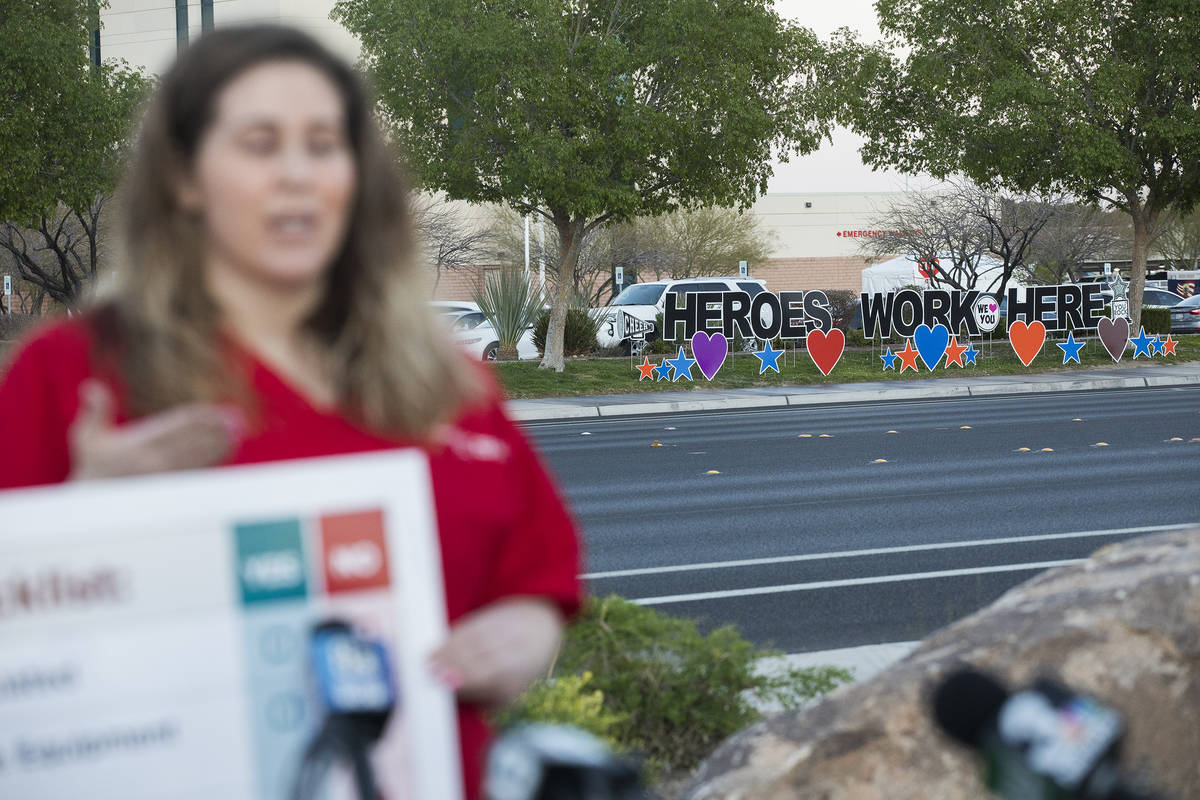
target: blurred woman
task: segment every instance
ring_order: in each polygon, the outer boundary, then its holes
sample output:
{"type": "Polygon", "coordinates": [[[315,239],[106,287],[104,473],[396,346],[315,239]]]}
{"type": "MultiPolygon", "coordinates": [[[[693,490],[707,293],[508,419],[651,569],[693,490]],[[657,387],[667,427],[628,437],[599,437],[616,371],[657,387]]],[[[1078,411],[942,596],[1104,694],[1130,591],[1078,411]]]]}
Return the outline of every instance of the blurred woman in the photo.
{"type": "Polygon", "coordinates": [[[430,313],[414,251],[408,192],[370,113],[370,104],[355,73],[306,35],[280,26],[226,28],[204,35],[167,72],[147,112],[122,187],[115,291],[89,311],[38,332],[17,349],[0,385],[0,436],[7,454],[0,462],[0,488],[420,446],[429,455],[451,633],[430,666],[457,695],[468,796],[476,795],[487,734],[480,708],[508,702],[550,664],[565,617],[578,608],[578,550],[575,529],[551,479],[522,435],[505,416],[497,389],[487,374],[454,350],[430,313]]]}

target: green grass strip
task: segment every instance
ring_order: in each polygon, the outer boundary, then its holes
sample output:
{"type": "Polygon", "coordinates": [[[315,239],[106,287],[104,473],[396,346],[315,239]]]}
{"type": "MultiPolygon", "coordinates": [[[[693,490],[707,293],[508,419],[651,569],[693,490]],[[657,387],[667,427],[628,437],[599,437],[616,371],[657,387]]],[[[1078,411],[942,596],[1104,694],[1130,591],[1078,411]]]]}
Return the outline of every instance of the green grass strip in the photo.
{"type": "MultiPolygon", "coordinates": [[[[1064,373],[1080,369],[1135,365],[1158,366],[1200,360],[1200,335],[1184,335],[1178,341],[1174,356],[1141,357],[1134,361],[1128,349],[1119,365],[1114,364],[1098,339],[1090,338],[1080,354],[1083,364],[1062,366],[1062,351],[1049,339],[1029,368],[1020,363],[1006,339],[978,346],[981,351],[974,366],[946,368],[944,359],[932,372],[918,359],[919,372],[908,370],[901,375],[898,369],[884,371],[879,348],[847,349],[828,376],[822,376],[804,350],[791,352],[779,358],[780,374],[771,371],[759,376],[759,359],[750,354],[736,354],[728,358],[712,381],[706,380],[696,366],[692,370],[693,380],[667,381],[638,380],[639,372],[631,366],[630,358],[592,358],[568,360],[562,373],[538,369],[537,361],[497,363],[496,370],[510,398],[519,399],[713,389],[732,389],[771,386],[794,386],[953,377],[1064,373]]],[[[664,356],[652,356],[651,363],[659,363],[664,356]]]]}

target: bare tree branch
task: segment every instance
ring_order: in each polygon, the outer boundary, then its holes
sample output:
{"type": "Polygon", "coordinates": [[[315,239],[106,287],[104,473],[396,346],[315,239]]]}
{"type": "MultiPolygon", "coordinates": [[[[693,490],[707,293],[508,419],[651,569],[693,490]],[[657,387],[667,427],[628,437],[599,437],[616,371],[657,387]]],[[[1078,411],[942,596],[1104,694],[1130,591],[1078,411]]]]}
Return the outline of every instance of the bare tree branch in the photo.
{"type": "Polygon", "coordinates": [[[439,284],[444,272],[478,266],[488,261],[493,238],[491,230],[471,225],[450,205],[435,198],[423,197],[414,201],[413,214],[419,239],[425,251],[427,262],[433,267],[435,275],[434,288],[439,284]]]}
{"type": "Polygon", "coordinates": [[[1114,251],[1129,250],[1128,222],[1116,212],[1104,212],[1093,206],[1065,202],[1044,227],[1031,247],[1030,266],[1025,273],[1030,282],[1042,284],[1057,284],[1079,280],[1084,263],[1114,251]]]}
{"type": "Polygon", "coordinates": [[[102,255],[102,248],[100,220],[106,197],[98,194],[88,208],[80,211],[61,206],[50,217],[42,216],[35,228],[24,229],[11,222],[0,223],[0,247],[9,253],[20,277],[47,293],[56,301],[70,308],[78,304],[86,287],[95,277],[102,255]]]}

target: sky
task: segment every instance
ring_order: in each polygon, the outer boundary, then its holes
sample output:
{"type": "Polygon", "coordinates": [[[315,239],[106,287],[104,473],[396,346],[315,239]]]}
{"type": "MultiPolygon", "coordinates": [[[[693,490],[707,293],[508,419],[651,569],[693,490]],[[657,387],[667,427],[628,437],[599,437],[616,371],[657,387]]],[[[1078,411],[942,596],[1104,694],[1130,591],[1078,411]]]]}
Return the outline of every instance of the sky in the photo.
{"type": "MultiPolygon", "coordinates": [[[[832,144],[826,141],[818,151],[803,157],[794,157],[787,163],[776,162],[773,166],[774,174],[767,185],[770,193],[903,191],[907,189],[905,176],[894,172],[873,171],[862,163],[858,150],[862,140],[850,131],[841,129],[834,132],[832,144]]],[[[775,0],[775,7],[780,16],[812,29],[820,38],[827,38],[836,28],[847,27],[857,31],[864,41],[877,41],[880,36],[872,0],[775,0]]],[[[915,188],[917,179],[913,178],[915,188]]]]}

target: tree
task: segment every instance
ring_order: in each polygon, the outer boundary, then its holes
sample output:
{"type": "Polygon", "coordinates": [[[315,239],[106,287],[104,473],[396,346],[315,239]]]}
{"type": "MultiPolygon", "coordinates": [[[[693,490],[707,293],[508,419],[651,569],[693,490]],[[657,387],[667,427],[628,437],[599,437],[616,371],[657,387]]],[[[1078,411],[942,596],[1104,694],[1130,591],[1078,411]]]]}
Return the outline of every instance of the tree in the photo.
{"type": "MultiPolygon", "coordinates": [[[[576,305],[597,306],[611,297],[611,279],[617,266],[623,268],[627,280],[635,276],[640,279],[682,278],[735,273],[739,259],[761,265],[770,255],[772,236],[761,229],[755,216],[728,208],[702,208],[693,210],[680,209],[657,217],[641,217],[619,222],[611,222],[594,229],[585,237],[572,278],[576,305]]],[[[517,264],[519,253],[522,260],[524,243],[519,217],[512,212],[498,216],[496,237],[500,243],[501,261],[517,264]]],[[[544,248],[536,241],[530,241],[531,261],[543,260],[555,270],[559,253],[556,232],[552,231],[544,248]]]]}
{"type": "Polygon", "coordinates": [[[761,264],[769,257],[772,247],[771,237],[761,229],[756,218],[735,209],[711,207],[679,212],[640,221],[645,229],[642,239],[655,243],[664,257],[647,265],[655,278],[684,278],[735,273],[739,260],[745,260],[750,264],[761,264]]]}
{"type": "Polygon", "coordinates": [[[1054,217],[1063,204],[1062,198],[1021,196],[999,189],[990,190],[967,182],[958,182],[955,189],[969,212],[981,224],[984,252],[998,261],[1001,274],[996,290],[998,295],[1003,295],[1009,282],[1016,271],[1028,265],[1034,247],[1045,227],[1054,217]]]}
{"type": "Polygon", "coordinates": [[[842,93],[842,118],[868,139],[862,154],[868,163],[944,176],[961,171],[983,185],[1002,184],[1017,190],[1057,191],[1128,212],[1133,229],[1130,301],[1134,329],[1139,326],[1147,256],[1164,212],[1189,210],[1200,198],[1200,23],[1194,0],[878,0],[876,6],[887,45],[866,47],[844,32],[830,50],[829,73],[849,83],[842,93]],[[893,56],[886,46],[904,50],[904,57],[893,56]]]}
{"type": "Polygon", "coordinates": [[[94,275],[100,247],[99,218],[105,196],[116,183],[121,153],[134,113],[149,81],[123,63],[108,62],[97,68],[89,62],[89,31],[98,24],[99,0],[30,0],[0,7],[0,84],[6,88],[0,95],[0,211],[0,244],[12,254],[22,277],[44,289],[62,303],[73,305],[83,284],[94,275]]]}
{"type": "MultiPolygon", "coordinates": [[[[569,275],[569,296],[568,307],[582,309],[594,306],[606,288],[601,273],[592,255],[608,242],[608,226],[590,231],[585,237],[575,268],[569,275]]],[[[492,239],[494,246],[494,261],[502,265],[519,266],[523,271],[525,263],[524,217],[510,207],[505,206],[498,209],[493,218],[492,239]]],[[[560,275],[565,281],[567,273],[559,270],[560,248],[555,228],[535,234],[536,220],[532,220],[531,233],[528,244],[530,272],[540,271],[538,264],[544,265],[547,275],[560,275]]],[[[542,294],[547,294],[548,287],[538,287],[542,294]]]]}
{"type": "Polygon", "coordinates": [[[40,314],[45,300],[46,294],[45,290],[21,278],[14,259],[8,251],[0,248],[0,277],[8,274],[11,278],[12,295],[8,299],[8,304],[4,309],[6,313],[23,314],[40,314]]]}
{"type": "Polygon", "coordinates": [[[1200,270],[1200,212],[1193,212],[1189,214],[1172,214],[1163,224],[1161,234],[1156,245],[1157,252],[1168,262],[1170,268],[1178,270],[1200,270]]]}
{"type": "Polygon", "coordinates": [[[434,270],[434,290],[438,287],[444,271],[456,271],[479,266],[489,258],[494,235],[490,229],[470,225],[448,204],[435,197],[421,196],[414,201],[413,210],[414,223],[421,246],[425,252],[425,260],[434,270]]]}
{"type": "Polygon", "coordinates": [[[1127,221],[1121,218],[1119,212],[1104,212],[1094,206],[1068,203],[1058,209],[1042,230],[1032,248],[1028,277],[1031,282],[1042,284],[1059,284],[1079,280],[1084,263],[1128,247],[1127,221]]]}
{"type": "Polygon", "coordinates": [[[870,260],[879,260],[901,254],[920,264],[934,287],[945,285],[957,289],[974,289],[980,277],[980,265],[985,254],[985,227],[960,197],[953,194],[945,196],[911,192],[891,201],[877,220],[878,235],[864,238],[860,247],[861,253],[870,260]]]}
{"type": "Polygon", "coordinates": [[[106,195],[97,194],[91,203],[79,210],[63,205],[51,213],[40,214],[28,229],[12,222],[0,222],[0,245],[12,259],[20,276],[66,307],[73,307],[82,296],[85,286],[95,277],[101,257],[101,238],[100,219],[106,200],[106,195]]]}
{"type": "Polygon", "coordinates": [[[996,188],[990,189],[960,178],[953,178],[937,195],[907,194],[891,202],[878,223],[882,235],[864,239],[863,251],[869,258],[876,259],[902,252],[923,263],[933,285],[945,284],[956,289],[974,289],[986,274],[988,281],[982,289],[1002,295],[1014,274],[1028,264],[1035,244],[1045,227],[1063,205],[1061,198],[1027,196],[996,188]]]}
{"type": "Polygon", "coordinates": [[[608,222],[712,205],[748,207],[766,187],[772,152],[810,152],[829,131],[822,104],[826,85],[816,79],[819,45],[813,33],[781,21],[768,0],[537,0],[533,2],[466,0],[339,0],[332,15],[361,40],[364,63],[379,90],[382,114],[424,187],[472,201],[505,203],[521,213],[540,214],[556,230],[559,249],[551,297],[552,315],[542,367],[561,371],[563,326],[574,272],[587,235],[608,222]]]}

